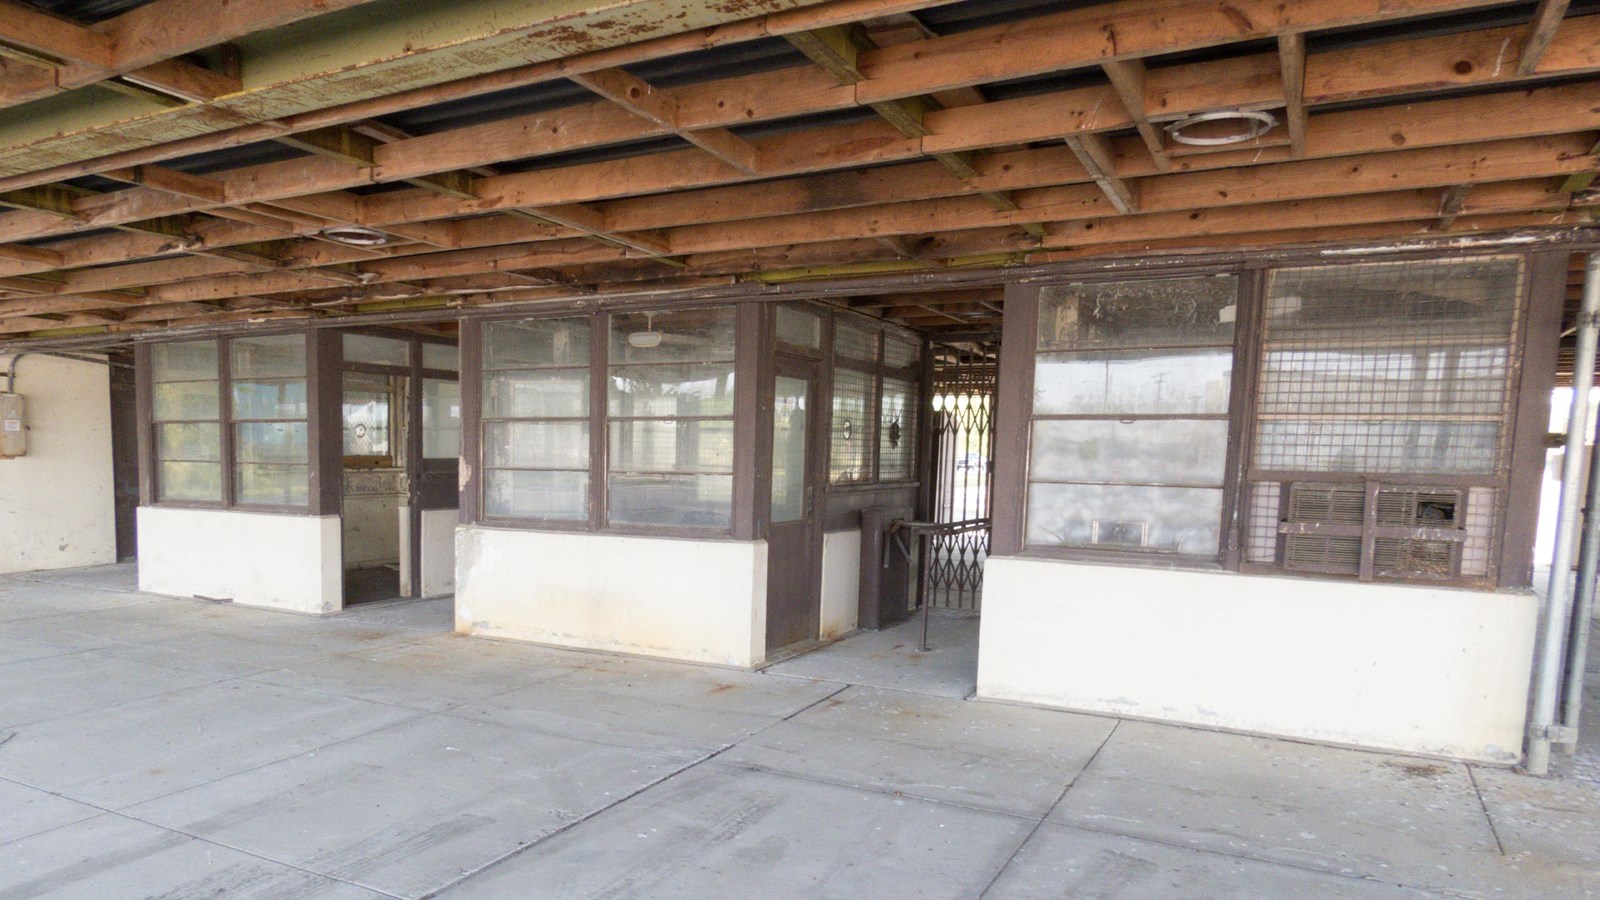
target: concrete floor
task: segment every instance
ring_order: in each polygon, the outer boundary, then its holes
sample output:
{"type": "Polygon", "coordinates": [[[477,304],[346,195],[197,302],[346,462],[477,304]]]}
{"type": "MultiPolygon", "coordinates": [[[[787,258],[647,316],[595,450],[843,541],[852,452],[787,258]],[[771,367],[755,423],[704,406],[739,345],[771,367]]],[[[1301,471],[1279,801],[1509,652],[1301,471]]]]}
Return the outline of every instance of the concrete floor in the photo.
{"type": "Polygon", "coordinates": [[[936,897],[1365,896],[1568,897],[1600,892],[1600,780],[1583,756],[1563,762],[1565,778],[1540,781],[1491,768],[971,701],[971,618],[937,616],[931,655],[915,654],[916,624],[856,638],[756,674],[454,637],[447,601],[373,605],[323,620],[136,593],[128,566],[92,570],[0,579],[0,896],[123,897],[936,897]]]}

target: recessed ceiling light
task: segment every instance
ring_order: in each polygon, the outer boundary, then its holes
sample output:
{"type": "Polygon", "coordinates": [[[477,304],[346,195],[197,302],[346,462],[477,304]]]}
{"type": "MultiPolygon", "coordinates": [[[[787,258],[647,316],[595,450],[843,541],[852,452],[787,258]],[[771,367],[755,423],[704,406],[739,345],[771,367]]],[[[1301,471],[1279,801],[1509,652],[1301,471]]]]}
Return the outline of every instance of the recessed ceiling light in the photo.
{"type": "Polygon", "coordinates": [[[1271,113],[1260,111],[1229,110],[1194,114],[1168,125],[1165,129],[1174,142],[1196,146],[1222,146],[1250,141],[1266,133],[1277,125],[1277,120],[1271,113]]]}

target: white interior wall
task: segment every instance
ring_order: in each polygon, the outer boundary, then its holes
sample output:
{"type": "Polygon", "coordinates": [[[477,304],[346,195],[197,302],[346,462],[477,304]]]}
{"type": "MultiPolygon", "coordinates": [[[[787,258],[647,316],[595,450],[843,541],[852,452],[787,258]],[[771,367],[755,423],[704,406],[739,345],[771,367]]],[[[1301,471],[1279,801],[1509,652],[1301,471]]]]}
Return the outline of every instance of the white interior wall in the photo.
{"type": "Polygon", "coordinates": [[[169,595],[227,599],[239,604],[322,614],[342,608],[341,517],[289,515],[237,511],[148,506],[138,509],[139,589],[169,595]]]}
{"type": "Polygon", "coordinates": [[[1022,558],[990,558],[986,565],[978,681],[979,696],[1325,741],[1503,763],[1520,758],[1538,605],[1533,595],[1071,563],[1022,558]]]}
{"type": "Polygon", "coordinates": [[[349,569],[393,563],[402,558],[401,543],[402,530],[397,524],[397,513],[405,508],[406,494],[403,488],[404,470],[347,470],[344,474],[343,525],[344,566],[349,569]]]}
{"type": "MultiPolygon", "coordinates": [[[[29,427],[26,456],[0,460],[0,573],[104,564],[116,562],[109,372],[105,365],[30,354],[18,362],[15,392],[25,397],[29,427]]],[[[0,354],[0,374],[7,370],[12,358],[0,354]]]]}
{"type": "Polygon", "coordinates": [[[445,596],[454,593],[456,581],[455,547],[455,532],[459,519],[458,509],[424,510],[422,514],[421,593],[424,597],[445,596]]]}
{"type": "Polygon", "coordinates": [[[704,541],[519,530],[461,526],[456,529],[456,620],[459,633],[514,638],[550,644],[743,667],[755,666],[765,658],[766,542],[704,541]]]}
{"type": "Polygon", "coordinates": [[[857,630],[859,622],[860,530],[824,533],[822,556],[820,636],[822,640],[833,640],[857,630]]]}

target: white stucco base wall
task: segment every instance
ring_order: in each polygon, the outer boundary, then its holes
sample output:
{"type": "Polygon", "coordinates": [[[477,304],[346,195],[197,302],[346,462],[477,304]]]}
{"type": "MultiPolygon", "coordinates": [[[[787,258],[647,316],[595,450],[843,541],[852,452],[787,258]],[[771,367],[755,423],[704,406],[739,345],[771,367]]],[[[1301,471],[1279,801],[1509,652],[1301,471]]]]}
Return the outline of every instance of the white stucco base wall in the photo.
{"type": "Polygon", "coordinates": [[[1507,764],[1520,758],[1538,605],[1532,594],[1482,592],[990,557],[986,564],[977,691],[983,697],[1507,764]]]}
{"type": "Polygon", "coordinates": [[[456,628],[461,633],[513,638],[557,645],[742,667],[758,665],[764,658],[767,566],[766,542],[700,541],[459,526],[456,532],[456,628]]]}
{"type": "Polygon", "coordinates": [[[169,595],[227,599],[239,604],[321,614],[342,608],[341,518],[163,507],[141,507],[138,512],[139,589],[169,595]]]}
{"type": "MultiPolygon", "coordinates": [[[[116,561],[113,472],[110,421],[109,369],[104,365],[32,354],[18,361],[15,392],[24,397],[28,426],[26,456],[0,460],[0,574],[112,563],[116,561]]],[[[8,367],[12,356],[0,354],[0,376],[8,367]]],[[[6,388],[0,377],[0,392],[6,388]]]]}
{"type": "Polygon", "coordinates": [[[857,629],[859,622],[860,549],[861,541],[859,529],[824,534],[822,557],[820,634],[821,640],[833,640],[857,629]]]}
{"type": "Polygon", "coordinates": [[[421,525],[422,544],[421,561],[421,595],[425,597],[436,597],[448,595],[454,592],[456,575],[455,554],[455,533],[459,520],[458,509],[423,510],[421,525]]]}

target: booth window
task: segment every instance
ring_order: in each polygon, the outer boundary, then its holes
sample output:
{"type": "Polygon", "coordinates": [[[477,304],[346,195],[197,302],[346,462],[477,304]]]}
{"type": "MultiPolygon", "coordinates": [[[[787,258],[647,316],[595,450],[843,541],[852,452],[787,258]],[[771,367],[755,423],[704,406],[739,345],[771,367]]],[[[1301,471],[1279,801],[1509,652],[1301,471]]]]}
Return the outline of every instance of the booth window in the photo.
{"type": "Polygon", "coordinates": [[[1297,571],[1423,580],[1486,579],[1492,576],[1493,543],[1510,453],[1513,357],[1522,291],[1521,259],[1513,257],[1291,268],[1270,273],[1265,303],[1254,446],[1250,477],[1246,561],[1297,571]]]}
{"type": "Polygon", "coordinates": [[[309,506],[309,442],[307,384],[307,334],[294,334],[157,344],[150,347],[148,368],[156,501],[221,507],[302,508],[309,506]]]}
{"type": "Polygon", "coordinates": [[[1202,559],[1218,557],[1220,547],[1238,280],[1229,275],[1045,287],[1040,296],[1027,493],[1026,544],[1031,547],[1107,550],[1202,559]]]}
{"type": "Polygon", "coordinates": [[[483,392],[482,396],[483,508],[487,516],[542,520],[587,520],[590,472],[590,368],[591,324],[587,316],[487,323],[483,332],[483,392]]]}
{"type": "Polygon", "coordinates": [[[834,359],[829,467],[829,484],[840,485],[908,481],[915,477],[920,342],[859,326],[841,318],[836,318],[833,348],[834,359]]]}
{"type": "Polygon", "coordinates": [[[157,478],[157,500],[219,504],[223,502],[221,405],[218,344],[215,340],[158,344],[151,348],[152,415],[157,478]]]}
{"type": "Polygon", "coordinates": [[[607,398],[607,521],[620,524],[728,529],[731,523],[734,456],[734,309],[724,308],[611,314],[607,398]]]}

